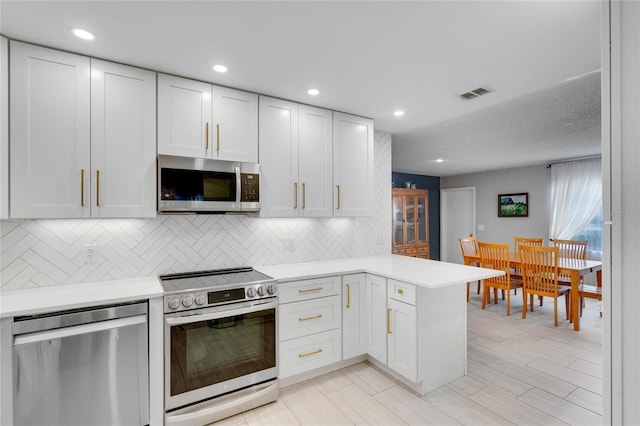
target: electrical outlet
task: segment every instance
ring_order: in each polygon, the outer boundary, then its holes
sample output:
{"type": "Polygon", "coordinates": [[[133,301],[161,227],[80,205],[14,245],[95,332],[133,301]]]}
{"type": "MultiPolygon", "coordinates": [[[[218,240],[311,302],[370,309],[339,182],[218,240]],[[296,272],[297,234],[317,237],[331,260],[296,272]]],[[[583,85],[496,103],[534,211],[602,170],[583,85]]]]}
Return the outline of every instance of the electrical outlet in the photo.
{"type": "Polygon", "coordinates": [[[97,256],[97,246],[94,244],[84,244],[83,247],[84,255],[85,259],[85,263],[91,262],[96,260],[97,256]]]}
{"type": "Polygon", "coordinates": [[[294,237],[289,237],[291,236],[287,237],[284,237],[282,241],[283,241],[283,247],[285,251],[287,251],[292,252],[294,249],[294,237]]]}

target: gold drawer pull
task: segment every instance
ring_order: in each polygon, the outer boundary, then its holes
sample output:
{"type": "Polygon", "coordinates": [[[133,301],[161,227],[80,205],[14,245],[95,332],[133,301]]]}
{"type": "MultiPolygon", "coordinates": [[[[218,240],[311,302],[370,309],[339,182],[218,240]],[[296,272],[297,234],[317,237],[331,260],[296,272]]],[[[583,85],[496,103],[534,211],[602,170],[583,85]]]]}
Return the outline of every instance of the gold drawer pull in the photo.
{"type": "Polygon", "coordinates": [[[299,321],[306,321],[316,319],[322,318],[323,316],[322,314],[318,314],[318,315],[308,317],[300,318],[299,317],[299,321]]]}
{"type": "Polygon", "coordinates": [[[216,151],[219,151],[220,149],[220,123],[216,124],[216,141],[217,139],[216,146],[216,151]]]}
{"type": "Polygon", "coordinates": [[[391,313],[392,309],[387,309],[387,332],[388,334],[392,334],[392,331],[390,327],[391,317],[391,313]]]}
{"type": "Polygon", "coordinates": [[[397,288],[397,292],[400,296],[401,295],[404,293],[403,289],[399,288],[398,290],[397,288]]]}
{"type": "Polygon", "coordinates": [[[341,209],[340,208],[341,199],[340,192],[340,185],[336,185],[337,193],[337,210],[341,209]]]}
{"type": "Polygon", "coordinates": [[[81,206],[84,207],[84,184],[85,170],[83,169],[81,169],[80,178],[81,176],[81,206]]]}
{"type": "Polygon", "coordinates": [[[302,294],[312,292],[322,291],[324,289],[321,287],[316,287],[318,288],[304,289],[299,289],[298,292],[302,294]]]}
{"type": "Polygon", "coordinates": [[[208,150],[209,148],[209,122],[206,122],[205,131],[205,137],[206,141],[205,150],[208,150]]]}
{"type": "Polygon", "coordinates": [[[347,299],[346,308],[350,308],[350,285],[348,284],[346,284],[347,294],[347,299]]]}
{"type": "Polygon", "coordinates": [[[304,358],[308,356],[319,354],[323,352],[323,350],[322,349],[318,349],[316,350],[311,352],[300,354],[298,354],[299,358],[304,358]]]}
{"type": "Polygon", "coordinates": [[[100,207],[100,172],[98,169],[96,172],[96,206],[100,207]]]}

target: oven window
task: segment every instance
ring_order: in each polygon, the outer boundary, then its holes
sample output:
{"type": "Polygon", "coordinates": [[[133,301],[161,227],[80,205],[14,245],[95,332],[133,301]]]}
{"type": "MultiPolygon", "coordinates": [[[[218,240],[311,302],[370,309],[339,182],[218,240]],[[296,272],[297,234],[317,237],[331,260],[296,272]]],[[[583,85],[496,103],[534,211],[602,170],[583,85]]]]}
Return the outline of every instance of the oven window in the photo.
{"type": "Polygon", "coordinates": [[[161,170],[161,200],[201,201],[235,201],[236,197],[236,178],[235,173],[206,171],[184,170],[165,168],[161,170]]]}
{"type": "Polygon", "coordinates": [[[276,366],[275,308],[241,315],[171,327],[171,396],[211,385],[276,366]]]}

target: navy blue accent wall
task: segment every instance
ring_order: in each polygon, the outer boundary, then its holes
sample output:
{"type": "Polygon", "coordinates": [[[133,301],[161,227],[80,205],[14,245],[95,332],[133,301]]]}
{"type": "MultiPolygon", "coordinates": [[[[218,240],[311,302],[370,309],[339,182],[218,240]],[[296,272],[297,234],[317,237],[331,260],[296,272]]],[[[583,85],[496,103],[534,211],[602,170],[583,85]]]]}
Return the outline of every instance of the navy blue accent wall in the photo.
{"type": "Polygon", "coordinates": [[[415,184],[417,189],[424,189],[428,190],[429,216],[429,236],[430,258],[436,260],[440,260],[440,177],[427,176],[403,173],[392,172],[392,181],[393,187],[400,188],[405,188],[405,183],[408,182],[415,184]]]}

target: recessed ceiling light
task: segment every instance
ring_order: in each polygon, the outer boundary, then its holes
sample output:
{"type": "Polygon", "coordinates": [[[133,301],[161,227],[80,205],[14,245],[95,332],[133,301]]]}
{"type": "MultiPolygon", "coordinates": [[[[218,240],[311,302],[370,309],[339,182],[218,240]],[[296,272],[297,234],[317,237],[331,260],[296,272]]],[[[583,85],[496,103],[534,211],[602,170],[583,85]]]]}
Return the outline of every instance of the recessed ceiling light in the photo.
{"type": "Polygon", "coordinates": [[[444,159],[440,158],[439,158],[435,160],[435,162],[440,163],[444,162],[444,159]]]}
{"type": "Polygon", "coordinates": [[[225,66],[220,64],[217,64],[213,66],[213,70],[219,73],[226,73],[228,70],[229,69],[225,66]]]}
{"type": "Polygon", "coordinates": [[[320,93],[318,89],[310,89],[306,92],[310,95],[315,96],[319,94],[320,93]]]}
{"type": "Polygon", "coordinates": [[[72,28],[72,30],[73,34],[79,38],[86,40],[90,40],[94,39],[94,35],[90,32],[83,29],[77,28],[72,28]]]}
{"type": "Polygon", "coordinates": [[[401,110],[398,110],[394,112],[394,116],[402,116],[406,113],[405,112],[401,110]]]}

